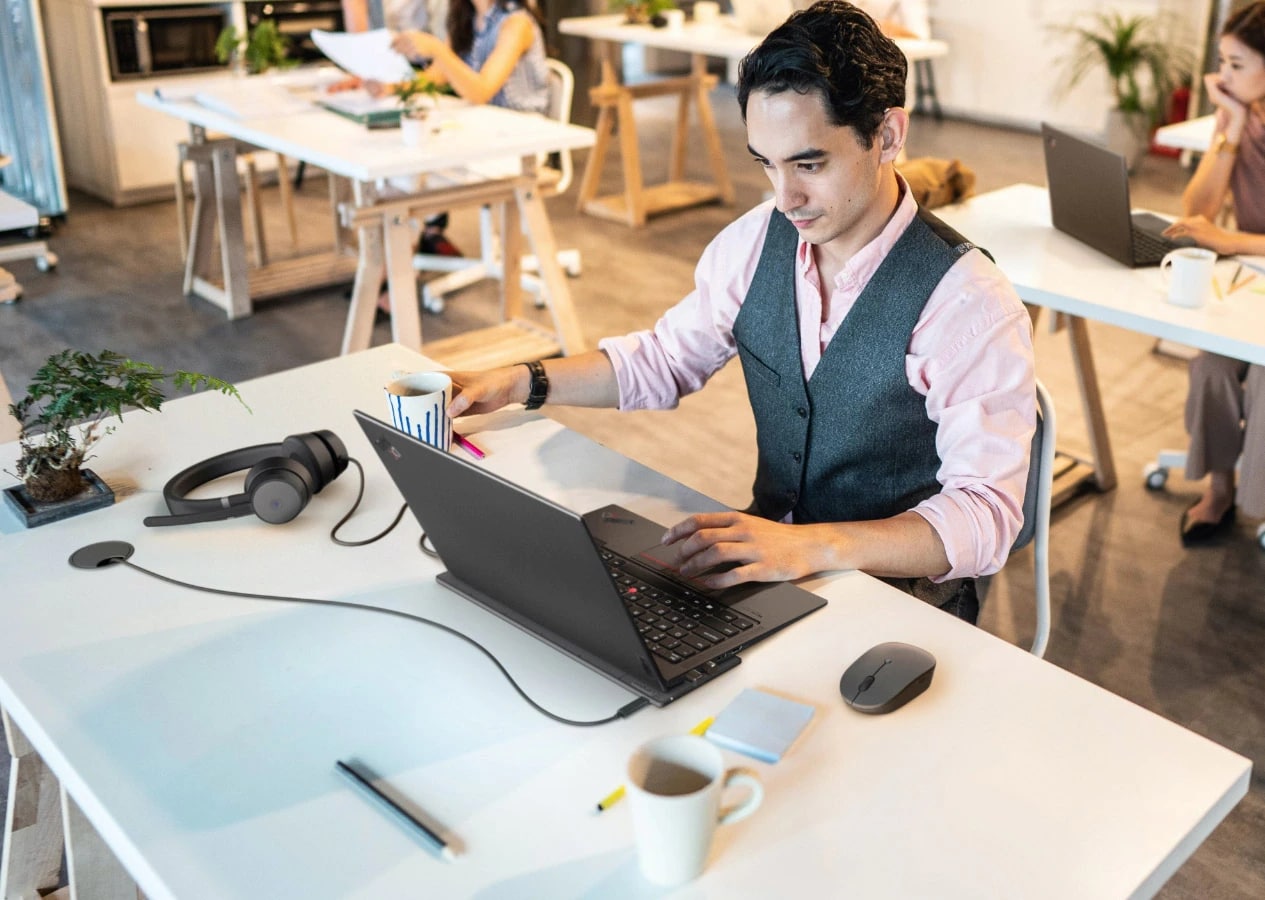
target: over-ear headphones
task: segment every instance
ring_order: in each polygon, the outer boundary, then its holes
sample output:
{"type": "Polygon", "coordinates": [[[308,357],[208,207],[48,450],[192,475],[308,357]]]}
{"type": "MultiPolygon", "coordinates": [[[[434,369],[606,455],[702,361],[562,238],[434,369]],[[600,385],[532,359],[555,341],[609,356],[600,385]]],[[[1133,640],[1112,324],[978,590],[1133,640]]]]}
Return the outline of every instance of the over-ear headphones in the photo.
{"type": "Polygon", "coordinates": [[[146,517],[145,526],[161,526],[213,521],[254,514],[268,523],[278,524],[290,521],[299,514],[314,494],[318,493],[348,467],[348,456],[344,443],[329,430],[321,430],[287,437],[282,443],[263,444],[231,451],[193,465],[175,475],[164,487],[163,497],[172,515],[146,517]],[[243,492],[220,498],[189,499],[187,495],[201,485],[242,469],[248,469],[243,492]]]}

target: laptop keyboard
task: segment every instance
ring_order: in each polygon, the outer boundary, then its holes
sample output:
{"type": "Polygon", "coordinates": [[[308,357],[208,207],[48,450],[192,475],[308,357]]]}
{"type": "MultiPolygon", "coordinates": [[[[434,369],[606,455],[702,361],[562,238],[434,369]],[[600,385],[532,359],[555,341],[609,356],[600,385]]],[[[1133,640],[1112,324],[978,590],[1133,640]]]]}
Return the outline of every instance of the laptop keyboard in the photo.
{"type": "Polygon", "coordinates": [[[651,584],[638,577],[628,560],[604,548],[600,553],[647,648],[653,654],[669,663],[683,663],[701,653],[703,660],[709,659],[712,648],[756,627],[757,622],[698,592],[679,584],[669,588],[651,584]]]}
{"type": "Polygon", "coordinates": [[[1135,226],[1132,231],[1134,263],[1140,265],[1158,263],[1166,253],[1173,249],[1176,245],[1169,240],[1152,232],[1141,229],[1135,226]]]}

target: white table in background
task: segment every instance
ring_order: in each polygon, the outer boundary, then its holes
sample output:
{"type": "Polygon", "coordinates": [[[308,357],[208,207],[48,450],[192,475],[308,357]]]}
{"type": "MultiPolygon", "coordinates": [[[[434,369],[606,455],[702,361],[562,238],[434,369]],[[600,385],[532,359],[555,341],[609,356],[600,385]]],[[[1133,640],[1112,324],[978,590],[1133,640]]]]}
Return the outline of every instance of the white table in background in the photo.
{"type": "MultiPolygon", "coordinates": [[[[434,583],[440,565],[417,552],[418,528],[411,518],[383,541],[358,549],[334,547],[327,535],[357,494],[354,466],[330,485],[291,524],[270,527],[253,518],[150,530],[140,520],[162,510],[161,486],[176,470],[214,453],[319,428],[332,428],[367,469],[366,501],[342,536],[369,536],[393,516],[400,498],[350,414],[355,407],[381,412],[383,378],[426,362],[403,347],[391,345],[240,384],[252,414],[220,395],[199,395],[166,403],[160,416],[129,416],[95,461],[101,476],[132,478],[137,488],[111,508],[3,538],[6,585],[0,596],[0,701],[150,900],[275,897],[640,897],[657,894],[638,875],[627,803],[595,817],[593,805],[622,780],[624,761],[636,745],[654,736],[684,732],[751,685],[815,704],[815,720],[786,758],[774,766],[726,755],[757,770],[766,787],[765,803],[749,820],[721,830],[705,876],[673,896],[752,897],[1126,898],[1152,895],[1246,793],[1251,761],[858,572],[839,573],[806,582],[829,600],[828,606],[746,652],[740,667],[665,709],[648,708],[617,724],[582,730],[553,723],[528,708],[482,655],[437,630],[369,612],[213,596],[162,583],[123,566],[84,572],[64,562],[80,546],[103,540],[129,541],[138,566],[197,584],[402,608],[450,624],[486,644],[545,707],[574,719],[602,718],[631,700],[623,690],[434,583]],[[845,708],[837,692],[840,673],[859,653],[886,640],[906,640],[932,651],[939,663],[930,690],[894,715],[870,717],[845,708]],[[334,760],[357,757],[454,835],[463,856],[452,864],[438,860],[335,775],[334,760]]],[[[539,415],[508,410],[464,423],[493,470],[579,511],[615,501],[665,523],[715,503],[539,415]]],[[[0,468],[12,468],[17,447],[0,444],[0,468]]]]}
{"type": "MultiPolygon", "coordinates": [[[[1093,480],[1101,491],[1115,487],[1116,477],[1086,322],[1093,320],[1246,361],[1265,364],[1265,318],[1261,314],[1261,296],[1243,286],[1220,301],[1214,299],[1199,309],[1186,309],[1167,302],[1159,271],[1155,266],[1131,269],[1052,227],[1047,189],[1021,183],[971,198],[957,205],[938,209],[935,214],[976,244],[989,250],[1023,301],[1067,316],[1083,406],[1090,435],[1093,480]]],[[[1226,289],[1236,264],[1229,259],[1218,262],[1218,281],[1226,289]]],[[[1080,470],[1068,474],[1077,478],[1087,473],[1080,470]]]]}
{"type": "Polygon", "coordinates": [[[398,129],[370,129],[323,109],[259,118],[236,118],[189,100],[166,100],[141,92],[140,103],[190,123],[194,143],[210,147],[197,164],[195,211],[184,288],[224,307],[231,317],[250,314],[252,296],[284,293],[321,283],[324,271],[346,258],[341,244],[331,253],[285,261],[252,271],[248,267],[243,237],[234,145],[238,140],[320,167],[353,183],[353,200],[341,207],[342,226],[357,229],[359,249],[353,298],[341,349],[345,353],[369,347],[379,287],[386,276],[391,299],[393,340],[416,349],[422,348],[421,323],[412,260],[415,231],[423,216],[465,205],[493,204],[503,210],[505,323],[476,335],[458,335],[447,345],[428,345],[426,350],[449,364],[478,366],[516,361],[486,356],[502,345],[523,360],[577,352],[585,347],[564,274],[557,264],[553,234],[535,179],[536,154],[592,146],[593,131],[542,117],[489,106],[465,107],[450,114],[450,123],[419,148],[404,146],[398,129]],[[520,319],[521,293],[519,267],[522,227],[539,261],[554,330],[520,319]],[[455,183],[434,178],[442,173],[516,157],[523,159],[522,173],[455,183]],[[420,193],[401,196],[379,188],[385,179],[432,177],[420,193]],[[223,286],[214,283],[213,232],[217,219],[223,286]],[[229,136],[221,141],[206,141],[208,130],[229,136]]]}
{"type": "Polygon", "coordinates": [[[1208,115],[1160,127],[1156,130],[1154,141],[1158,145],[1182,150],[1184,155],[1195,152],[1205,152],[1210,145],[1215,128],[1215,115],[1208,115]]]}
{"type": "MultiPolygon", "coordinates": [[[[586,165],[577,200],[579,210],[636,227],[644,226],[647,218],[663,212],[718,201],[732,205],[735,197],[708,94],[718,81],[705,68],[708,56],[739,61],[763,39],[737,27],[729,16],[706,26],[689,21],[679,30],[626,23],[622,14],[561,19],[558,31],[598,42],[601,54],[601,82],[589,92],[593,104],[599,109],[596,143],[586,165]],[[669,95],[680,98],[666,182],[647,187],[643,181],[633,105],[636,99],[669,95]],[[691,54],[690,74],[633,85],[619,83],[616,59],[622,44],[634,44],[691,54]],[[687,180],[685,172],[689,150],[689,103],[696,103],[711,181],[687,180]],[[622,194],[598,197],[598,187],[614,131],[618,130],[623,182],[622,194]]],[[[903,39],[896,41],[911,63],[948,54],[948,46],[944,41],[903,39]]]]}

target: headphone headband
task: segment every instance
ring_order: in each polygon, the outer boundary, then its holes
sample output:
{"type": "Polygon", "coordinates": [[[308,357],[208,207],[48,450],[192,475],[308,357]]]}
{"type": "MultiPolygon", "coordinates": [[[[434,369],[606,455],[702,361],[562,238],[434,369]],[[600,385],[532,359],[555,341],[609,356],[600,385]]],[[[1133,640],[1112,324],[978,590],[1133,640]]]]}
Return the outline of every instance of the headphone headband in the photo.
{"type": "Polygon", "coordinates": [[[173,476],[164,488],[163,495],[169,509],[173,515],[191,515],[215,509],[227,509],[244,505],[245,509],[237,514],[244,515],[250,512],[250,495],[244,492],[220,498],[190,499],[187,494],[200,486],[237,471],[250,468],[264,459],[281,455],[281,443],[270,443],[257,445],[228,452],[192,465],[173,476]]]}

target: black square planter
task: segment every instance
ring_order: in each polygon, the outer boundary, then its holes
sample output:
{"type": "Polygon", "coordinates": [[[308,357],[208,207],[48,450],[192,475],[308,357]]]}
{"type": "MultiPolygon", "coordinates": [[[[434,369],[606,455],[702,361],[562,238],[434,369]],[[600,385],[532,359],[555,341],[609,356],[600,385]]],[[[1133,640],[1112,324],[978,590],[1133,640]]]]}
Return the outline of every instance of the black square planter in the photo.
{"type": "Polygon", "coordinates": [[[89,486],[75,496],[62,501],[46,502],[35,500],[29,494],[23,484],[4,489],[5,499],[23,521],[28,528],[56,521],[114,504],[114,493],[92,470],[82,469],[82,473],[89,486]]]}

